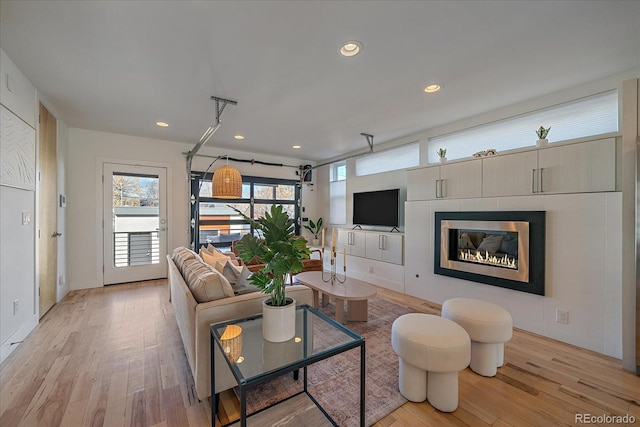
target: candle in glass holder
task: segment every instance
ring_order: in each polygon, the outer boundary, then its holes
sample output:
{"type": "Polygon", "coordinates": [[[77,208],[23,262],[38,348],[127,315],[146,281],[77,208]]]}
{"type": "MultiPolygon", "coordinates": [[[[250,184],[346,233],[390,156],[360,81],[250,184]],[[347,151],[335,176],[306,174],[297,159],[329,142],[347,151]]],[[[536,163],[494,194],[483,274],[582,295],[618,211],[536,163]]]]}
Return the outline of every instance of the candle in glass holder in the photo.
{"type": "Polygon", "coordinates": [[[325,240],[325,231],[326,230],[322,229],[321,246],[323,252],[324,252],[325,240]]]}
{"type": "Polygon", "coordinates": [[[343,250],[343,265],[346,272],[346,247],[344,247],[343,250]]]}

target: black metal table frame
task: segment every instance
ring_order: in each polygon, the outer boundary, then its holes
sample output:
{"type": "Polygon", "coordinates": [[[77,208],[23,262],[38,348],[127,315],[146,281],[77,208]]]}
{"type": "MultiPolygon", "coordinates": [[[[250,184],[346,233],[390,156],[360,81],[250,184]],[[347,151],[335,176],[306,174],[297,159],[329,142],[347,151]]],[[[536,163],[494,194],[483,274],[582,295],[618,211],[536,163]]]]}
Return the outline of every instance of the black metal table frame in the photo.
{"type": "MultiPolygon", "coordinates": [[[[246,427],[247,418],[246,409],[246,390],[269,381],[281,375],[303,368],[303,390],[284,399],[259,410],[249,415],[249,417],[268,409],[303,393],[308,396],[334,426],[338,426],[330,416],[308,390],[307,366],[360,346],[360,426],[365,427],[365,368],[366,358],[365,339],[349,329],[310,306],[306,304],[296,307],[296,310],[304,310],[303,317],[303,342],[308,342],[307,329],[307,318],[309,311],[354,339],[354,341],[346,343],[310,356],[307,355],[307,346],[303,346],[305,355],[302,359],[276,369],[256,379],[240,379],[241,375],[237,367],[225,357],[230,368],[239,385],[240,393],[240,427],[246,427]]],[[[215,344],[222,352],[222,345],[216,333],[216,329],[232,324],[256,319],[262,317],[262,315],[248,317],[210,325],[211,390],[211,409],[212,417],[211,426],[215,427],[216,413],[219,399],[215,392],[215,344]]],[[[236,420],[224,425],[228,425],[238,422],[236,420]]]]}

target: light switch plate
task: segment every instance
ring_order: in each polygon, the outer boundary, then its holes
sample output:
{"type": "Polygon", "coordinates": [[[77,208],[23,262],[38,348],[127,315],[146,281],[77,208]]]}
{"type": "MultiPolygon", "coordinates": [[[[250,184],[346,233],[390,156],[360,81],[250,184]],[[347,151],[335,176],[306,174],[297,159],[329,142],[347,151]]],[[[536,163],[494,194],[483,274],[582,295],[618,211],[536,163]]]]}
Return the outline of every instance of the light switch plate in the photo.
{"type": "Polygon", "coordinates": [[[28,211],[24,211],[26,212],[22,212],[22,225],[29,225],[31,221],[30,212],[28,211]]]}

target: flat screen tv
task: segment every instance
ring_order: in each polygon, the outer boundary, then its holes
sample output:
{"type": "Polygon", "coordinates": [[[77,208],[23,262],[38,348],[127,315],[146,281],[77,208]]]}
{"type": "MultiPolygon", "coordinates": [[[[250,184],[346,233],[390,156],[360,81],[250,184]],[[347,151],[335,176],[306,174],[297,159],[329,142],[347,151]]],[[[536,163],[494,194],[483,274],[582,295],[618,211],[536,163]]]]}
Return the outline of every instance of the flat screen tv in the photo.
{"type": "Polygon", "coordinates": [[[365,192],[353,193],[353,225],[359,225],[387,226],[398,227],[398,221],[399,189],[386,190],[365,192]]]}

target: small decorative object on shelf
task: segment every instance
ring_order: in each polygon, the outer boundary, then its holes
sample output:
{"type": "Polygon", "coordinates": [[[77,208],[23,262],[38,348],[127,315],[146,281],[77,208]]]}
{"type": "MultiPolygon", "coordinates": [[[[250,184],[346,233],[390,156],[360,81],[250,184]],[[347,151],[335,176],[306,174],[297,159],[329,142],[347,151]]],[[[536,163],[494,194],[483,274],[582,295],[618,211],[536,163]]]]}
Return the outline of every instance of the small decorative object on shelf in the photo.
{"type": "Polygon", "coordinates": [[[496,149],[491,148],[484,151],[480,151],[473,154],[472,156],[475,158],[479,158],[489,156],[497,155],[498,153],[496,149]]]}
{"type": "MultiPolygon", "coordinates": [[[[345,283],[346,279],[346,248],[343,249],[343,276],[342,280],[337,273],[336,244],[336,231],[334,228],[332,231],[332,237],[330,247],[330,265],[331,265],[329,277],[325,278],[325,272],[323,268],[322,273],[322,280],[325,282],[329,282],[333,285],[336,280],[340,283],[345,283]]],[[[322,234],[322,245],[323,259],[324,257],[324,242],[325,238],[323,229],[322,234]]]]}
{"type": "Polygon", "coordinates": [[[447,161],[446,155],[447,149],[440,148],[437,153],[439,157],[440,162],[443,163],[447,161]]]}
{"type": "Polygon", "coordinates": [[[551,127],[545,129],[543,126],[539,126],[541,127],[536,131],[536,133],[539,139],[537,140],[536,144],[538,147],[546,145],[548,143],[548,139],[546,138],[551,128],[551,127]]]}

